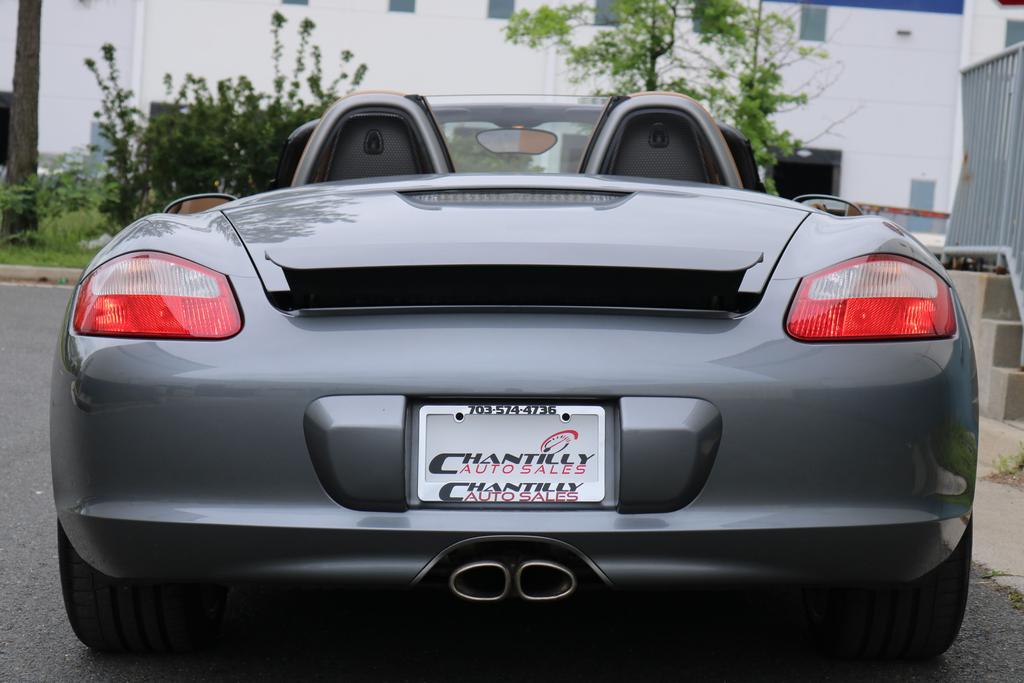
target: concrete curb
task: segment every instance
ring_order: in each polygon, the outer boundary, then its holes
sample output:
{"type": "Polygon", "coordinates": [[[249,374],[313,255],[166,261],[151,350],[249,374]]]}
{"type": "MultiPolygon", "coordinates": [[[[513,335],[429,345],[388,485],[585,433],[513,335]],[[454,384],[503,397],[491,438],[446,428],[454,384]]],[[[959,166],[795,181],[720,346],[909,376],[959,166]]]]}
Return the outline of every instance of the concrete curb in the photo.
{"type": "Polygon", "coordinates": [[[38,282],[75,285],[81,277],[83,270],[75,268],[51,267],[0,264],[0,280],[9,280],[29,282],[38,282]]]}
{"type": "Polygon", "coordinates": [[[994,571],[988,566],[981,562],[975,561],[974,564],[978,570],[982,580],[987,583],[1020,593],[1024,593],[1024,577],[1005,573],[998,571],[994,571]]]}

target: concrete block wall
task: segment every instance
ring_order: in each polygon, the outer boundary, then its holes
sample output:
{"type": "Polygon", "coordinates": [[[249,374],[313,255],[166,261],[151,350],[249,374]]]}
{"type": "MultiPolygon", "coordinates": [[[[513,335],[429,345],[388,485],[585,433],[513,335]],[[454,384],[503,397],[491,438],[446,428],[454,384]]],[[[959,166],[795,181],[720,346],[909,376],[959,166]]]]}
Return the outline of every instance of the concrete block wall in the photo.
{"type": "Polygon", "coordinates": [[[1003,420],[1024,420],[1024,373],[1021,369],[1022,324],[1010,276],[960,271],[949,271],[967,318],[975,348],[979,389],[979,410],[983,416],[1003,420]]]}

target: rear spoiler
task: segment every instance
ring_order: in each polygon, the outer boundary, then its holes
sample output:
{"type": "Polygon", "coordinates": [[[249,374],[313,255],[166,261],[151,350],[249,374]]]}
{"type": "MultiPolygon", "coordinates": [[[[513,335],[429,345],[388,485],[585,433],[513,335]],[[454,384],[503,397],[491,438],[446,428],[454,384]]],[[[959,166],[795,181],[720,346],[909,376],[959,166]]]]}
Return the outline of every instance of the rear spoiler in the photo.
{"type": "Polygon", "coordinates": [[[763,261],[763,252],[668,246],[588,243],[512,242],[457,243],[429,242],[428,243],[352,244],[338,251],[299,247],[278,247],[266,250],[265,258],[285,270],[328,270],[362,268],[472,266],[536,266],[622,268],[742,273],[763,261]]]}

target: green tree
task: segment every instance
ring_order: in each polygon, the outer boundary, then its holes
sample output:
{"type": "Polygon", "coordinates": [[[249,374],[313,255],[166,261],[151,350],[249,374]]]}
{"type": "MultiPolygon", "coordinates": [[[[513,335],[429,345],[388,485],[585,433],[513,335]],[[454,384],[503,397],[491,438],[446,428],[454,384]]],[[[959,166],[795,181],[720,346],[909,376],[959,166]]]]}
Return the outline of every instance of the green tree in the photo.
{"type": "MultiPolygon", "coordinates": [[[[829,54],[819,46],[800,42],[798,27],[792,12],[765,11],[763,1],[747,7],[735,19],[742,39],[718,41],[714,52],[707,56],[698,92],[715,115],[734,124],[750,139],[758,164],[766,168],[772,167],[780,156],[788,156],[802,143],[775,121],[775,115],[806,105],[812,98],[821,94],[836,79],[836,65],[825,65],[829,54]],[[787,88],[783,75],[789,68],[804,62],[801,70],[810,75],[795,87],[787,88]]],[[[774,182],[768,177],[765,184],[774,192],[774,182]]]]}
{"type": "Polygon", "coordinates": [[[104,177],[114,189],[101,206],[101,210],[122,225],[129,223],[138,215],[138,209],[145,204],[148,191],[147,167],[143,160],[140,137],[144,126],[143,113],[133,105],[134,94],[120,86],[120,74],[116,60],[116,50],[112,44],[104,44],[101,49],[105,73],[101,72],[100,67],[94,59],[86,59],[85,64],[93,74],[101,91],[100,110],[94,113],[101,137],[109,143],[102,151],[105,159],[104,177]]]}
{"type": "Polygon", "coordinates": [[[735,124],[751,141],[759,165],[771,167],[780,155],[790,154],[798,142],[789,132],[780,128],[773,118],[777,113],[802,105],[828,85],[827,78],[816,76],[792,93],[784,87],[783,70],[799,62],[820,62],[828,57],[822,49],[801,44],[793,15],[765,10],[761,2],[753,4],[740,0],[614,0],[611,7],[616,23],[596,30],[581,30],[596,22],[593,2],[515,11],[506,29],[506,40],[535,48],[554,46],[565,58],[571,80],[600,92],[671,91],[688,95],[707,104],[717,118],[735,124]]]}
{"type": "MultiPolygon", "coordinates": [[[[6,162],[6,183],[11,188],[30,182],[38,169],[38,115],[40,62],[41,0],[19,0],[13,83],[14,96],[9,125],[9,147],[6,162]]],[[[20,209],[10,208],[3,212],[0,222],[0,236],[8,236],[37,229],[38,218],[32,210],[33,202],[26,202],[20,209]]]]}
{"type": "Polygon", "coordinates": [[[110,143],[106,153],[108,175],[122,190],[105,208],[123,224],[180,196],[215,191],[242,196],[265,190],[274,176],[281,145],[289,133],[304,122],[318,117],[340,95],[343,84],[355,89],[365,77],[366,67],[363,63],[350,70],[354,54],[344,49],[339,55],[340,73],[330,81],[324,77],[322,48],[311,42],[316,24],[307,18],[298,25],[299,41],[290,71],[283,71],[284,49],[280,34],[288,20],[278,11],[271,18],[273,80],[270,93],[261,91],[245,76],[220,80],[211,86],[205,78],[188,73],[177,86],[169,74],[164,79],[168,100],[164,111],[147,120],[132,104],[135,95],[121,86],[113,46],[103,46],[104,71],[89,59],[86,64],[95,76],[104,98],[97,115],[102,136],[110,143]]]}
{"type": "Polygon", "coordinates": [[[506,40],[536,48],[554,45],[565,57],[574,83],[596,85],[599,89],[619,94],[640,91],[670,90],[687,94],[697,94],[688,80],[696,60],[691,45],[686,44],[683,26],[699,25],[701,29],[693,43],[706,45],[723,38],[743,40],[735,18],[745,10],[740,0],[615,0],[610,7],[616,23],[599,30],[589,39],[580,40],[580,30],[594,25],[597,19],[595,4],[591,2],[557,6],[542,5],[534,11],[520,10],[512,15],[506,28],[506,40]]]}
{"type": "Polygon", "coordinates": [[[151,170],[149,176],[155,199],[162,202],[184,195],[209,191],[219,191],[242,196],[264,191],[274,176],[281,144],[296,127],[318,116],[340,96],[339,88],[347,80],[350,88],[357,87],[365,77],[366,65],[358,65],[350,77],[348,70],[354,55],[346,50],[339,54],[340,72],[331,82],[324,82],[321,47],[310,43],[316,24],[307,18],[301,21],[298,28],[299,41],[291,71],[285,74],[282,67],[284,50],[280,34],[287,20],[280,12],[272,15],[272,57],[274,76],[271,93],[260,92],[246,76],[221,80],[211,88],[206,79],[188,74],[176,89],[170,76],[164,76],[167,93],[173,104],[170,112],[155,117],[150,121],[143,138],[151,170]]]}

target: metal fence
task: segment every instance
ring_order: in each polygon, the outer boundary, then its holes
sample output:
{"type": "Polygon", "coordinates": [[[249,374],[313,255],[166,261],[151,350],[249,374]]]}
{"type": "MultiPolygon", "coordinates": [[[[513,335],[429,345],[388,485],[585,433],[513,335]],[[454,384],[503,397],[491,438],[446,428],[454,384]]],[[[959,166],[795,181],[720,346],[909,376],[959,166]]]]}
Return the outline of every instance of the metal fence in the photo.
{"type": "Polygon", "coordinates": [[[1024,201],[1024,44],[1019,44],[992,57],[963,69],[964,159],[944,251],[947,256],[992,256],[1003,261],[1012,278],[1018,304],[1024,316],[1024,201]]]}
{"type": "Polygon", "coordinates": [[[946,236],[947,232],[950,214],[938,211],[886,206],[855,202],[865,215],[877,215],[898,224],[912,232],[946,236]]]}

